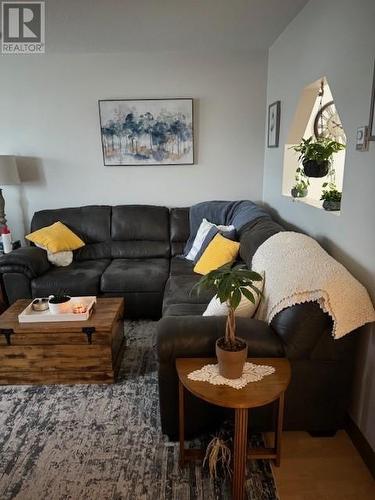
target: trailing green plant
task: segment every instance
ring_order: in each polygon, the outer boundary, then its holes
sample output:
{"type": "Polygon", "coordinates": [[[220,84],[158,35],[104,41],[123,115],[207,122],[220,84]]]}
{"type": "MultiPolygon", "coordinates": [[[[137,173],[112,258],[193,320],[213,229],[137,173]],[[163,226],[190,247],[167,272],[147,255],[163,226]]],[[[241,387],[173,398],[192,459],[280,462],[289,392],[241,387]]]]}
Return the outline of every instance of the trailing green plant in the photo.
{"type": "Polygon", "coordinates": [[[302,138],[299,144],[291,147],[295,152],[300,153],[298,160],[303,163],[305,161],[312,160],[318,162],[322,162],[327,161],[331,164],[332,156],[339,151],[345,149],[345,145],[333,140],[326,138],[322,138],[314,139],[312,136],[307,139],[302,138]]]}
{"type": "Polygon", "coordinates": [[[296,170],[295,181],[296,181],[292,188],[293,191],[294,189],[297,193],[297,197],[301,197],[305,196],[305,192],[307,191],[310,184],[308,177],[305,174],[303,168],[299,167],[296,170]]]}
{"type": "Polygon", "coordinates": [[[300,181],[294,185],[292,189],[296,190],[297,194],[297,197],[301,197],[305,196],[306,192],[306,191],[308,188],[308,184],[304,181],[300,181]]]}
{"type": "Polygon", "coordinates": [[[261,295],[261,291],[253,283],[264,280],[261,275],[253,271],[248,269],[246,265],[242,264],[233,265],[233,263],[228,263],[217,269],[210,272],[202,277],[194,287],[200,292],[204,288],[215,291],[216,296],[221,302],[228,304],[228,314],[225,335],[225,343],[229,348],[233,348],[236,344],[235,331],[236,327],[235,320],[235,309],[239,306],[242,296],[246,297],[250,302],[255,303],[255,295],[261,295]]]}
{"type": "Polygon", "coordinates": [[[342,192],[338,191],[336,186],[334,182],[327,182],[323,183],[322,188],[323,188],[320,200],[335,202],[341,202],[342,194],[342,192]]]}

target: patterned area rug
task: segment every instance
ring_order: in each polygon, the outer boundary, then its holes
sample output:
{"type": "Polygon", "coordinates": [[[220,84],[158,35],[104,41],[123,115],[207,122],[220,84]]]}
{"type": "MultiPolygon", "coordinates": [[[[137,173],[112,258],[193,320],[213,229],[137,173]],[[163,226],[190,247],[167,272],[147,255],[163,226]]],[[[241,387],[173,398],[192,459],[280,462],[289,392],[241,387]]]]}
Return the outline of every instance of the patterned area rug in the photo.
{"type": "MultiPolygon", "coordinates": [[[[214,485],[198,461],[180,471],[178,465],[178,445],[167,441],[160,431],[156,363],[153,347],[156,322],[126,322],[125,329],[128,341],[118,383],[109,385],[41,386],[0,386],[0,499],[41,500],[146,500],[150,499],[171,500],[218,500],[231,499],[228,481],[214,485]]],[[[247,497],[256,500],[278,499],[270,465],[267,461],[253,461],[248,464],[247,497]]],[[[261,436],[255,436],[253,445],[262,445],[261,436]]]]}

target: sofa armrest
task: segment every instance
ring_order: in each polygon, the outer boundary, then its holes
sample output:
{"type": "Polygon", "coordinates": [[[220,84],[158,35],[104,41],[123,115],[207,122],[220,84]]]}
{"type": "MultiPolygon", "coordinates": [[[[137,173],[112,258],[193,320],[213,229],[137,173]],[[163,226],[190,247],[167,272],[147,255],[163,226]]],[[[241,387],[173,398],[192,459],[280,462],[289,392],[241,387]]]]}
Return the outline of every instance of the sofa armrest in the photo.
{"type": "MultiPolygon", "coordinates": [[[[157,343],[157,353],[159,361],[174,363],[176,357],[208,357],[215,356],[215,343],[218,338],[224,336],[226,317],[181,316],[183,317],[168,316],[161,319],[158,324],[157,343]]],[[[248,344],[248,357],[283,357],[285,354],[282,342],[272,328],[262,321],[240,317],[236,319],[236,335],[246,340],[248,344]]]]}
{"type": "Polygon", "coordinates": [[[0,258],[0,274],[11,273],[17,273],[24,274],[28,279],[33,279],[47,272],[50,267],[50,264],[47,258],[47,252],[44,250],[37,247],[24,247],[15,250],[8,254],[6,254],[0,258]]]}
{"type": "MultiPolygon", "coordinates": [[[[289,307],[283,310],[274,317],[271,322],[271,326],[283,343],[286,355],[290,359],[309,359],[312,357],[314,350],[321,338],[325,336],[328,338],[332,335],[332,321],[329,315],[322,310],[317,302],[307,302],[289,307]]],[[[325,355],[322,351],[320,355],[325,355]]]]}

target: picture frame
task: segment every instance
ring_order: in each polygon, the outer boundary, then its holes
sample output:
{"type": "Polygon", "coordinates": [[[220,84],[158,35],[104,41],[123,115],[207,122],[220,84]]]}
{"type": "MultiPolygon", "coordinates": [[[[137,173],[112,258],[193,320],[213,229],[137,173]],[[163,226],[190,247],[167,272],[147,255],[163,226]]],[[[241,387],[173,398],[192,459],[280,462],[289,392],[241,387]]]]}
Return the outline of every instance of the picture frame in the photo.
{"type": "Polygon", "coordinates": [[[279,146],[280,117],[281,111],[281,101],[279,100],[270,104],[268,108],[268,123],[267,146],[270,148],[275,148],[279,146]]]}
{"type": "Polygon", "coordinates": [[[104,99],[98,101],[100,129],[103,158],[104,166],[182,165],[193,165],[195,160],[194,155],[194,112],[193,98],[147,98],[145,99],[104,99]]]}
{"type": "Polygon", "coordinates": [[[369,138],[368,131],[368,127],[366,126],[362,126],[357,128],[356,143],[356,149],[357,151],[361,151],[363,152],[368,150],[368,146],[369,146],[368,142],[369,138]]]}
{"type": "Polygon", "coordinates": [[[368,141],[375,141],[375,119],[374,115],[375,109],[375,61],[374,59],[373,78],[371,95],[370,110],[369,120],[368,131],[368,141]]]}

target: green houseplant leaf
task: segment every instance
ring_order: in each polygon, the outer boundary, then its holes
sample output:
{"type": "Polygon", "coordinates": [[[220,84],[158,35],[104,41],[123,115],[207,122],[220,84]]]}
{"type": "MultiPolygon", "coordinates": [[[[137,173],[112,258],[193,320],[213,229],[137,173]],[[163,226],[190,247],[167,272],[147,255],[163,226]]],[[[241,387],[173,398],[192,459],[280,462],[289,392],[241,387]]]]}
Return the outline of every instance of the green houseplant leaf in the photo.
{"type": "Polygon", "coordinates": [[[291,147],[295,152],[299,153],[299,160],[302,164],[305,161],[311,160],[319,162],[327,161],[331,162],[333,154],[334,154],[341,150],[345,149],[345,145],[337,142],[328,138],[319,138],[315,140],[311,136],[307,139],[302,138],[299,144],[291,147]]]}
{"type": "Polygon", "coordinates": [[[230,344],[235,344],[235,327],[234,312],[240,304],[242,296],[253,303],[255,303],[255,295],[261,295],[260,291],[253,283],[263,281],[263,278],[260,274],[248,269],[246,265],[242,264],[233,265],[229,263],[221,267],[208,273],[197,282],[192,289],[192,292],[196,290],[199,294],[202,289],[209,289],[215,292],[217,298],[223,303],[227,303],[229,310],[228,319],[231,315],[231,327],[226,329],[226,335],[225,340],[230,344]],[[249,290],[250,287],[253,291],[249,290]]]}

